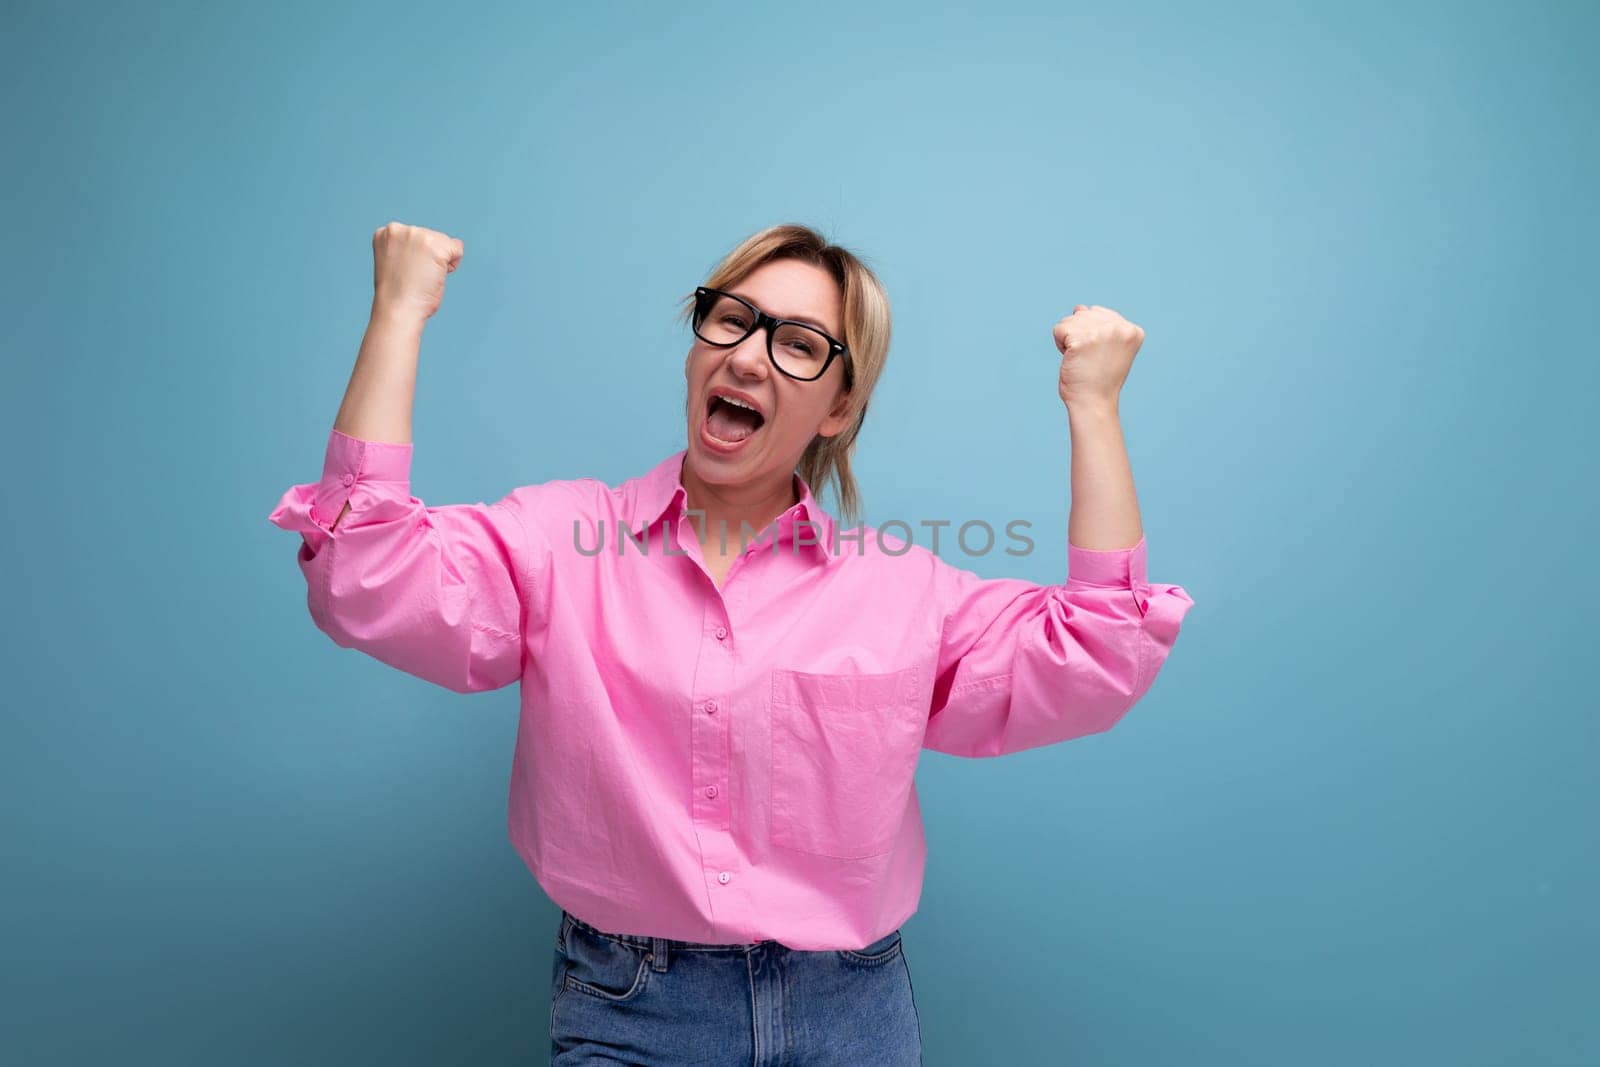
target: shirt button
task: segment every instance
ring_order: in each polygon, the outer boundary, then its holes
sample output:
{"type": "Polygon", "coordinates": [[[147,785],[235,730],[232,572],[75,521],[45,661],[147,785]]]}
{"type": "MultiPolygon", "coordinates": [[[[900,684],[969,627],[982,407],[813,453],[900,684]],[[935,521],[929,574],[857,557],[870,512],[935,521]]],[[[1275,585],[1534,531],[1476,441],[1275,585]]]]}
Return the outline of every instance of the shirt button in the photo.
{"type": "Polygon", "coordinates": [[[349,473],[345,473],[342,477],[341,481],[344,486],[352,486],[355,477],[349,473]]]}
{"type": "Polygon", "coordinates": [[[717,710],[717,703],[713,700],[708,700],[705,704],[705,710],[711,714],[715,714],[717,710]]]}
{"type": "Polygon", "coordinates": [[[705,796],[714,798],[717,794],[717,787],[714,785],[708,785],[705,790],[705,796]]]}
{"type": "Polygon", "coordinates": [[[723,884],[727,884],[730,880],[730,874],[726,871],[718,873],[718,881],[723,884]]]}
{"type": "Polygon", "coordinates": [[[724,640],[726,637],[728,632],[725,626],[718,626],[715,631],[715,635],[718,640],[724,640]]]}

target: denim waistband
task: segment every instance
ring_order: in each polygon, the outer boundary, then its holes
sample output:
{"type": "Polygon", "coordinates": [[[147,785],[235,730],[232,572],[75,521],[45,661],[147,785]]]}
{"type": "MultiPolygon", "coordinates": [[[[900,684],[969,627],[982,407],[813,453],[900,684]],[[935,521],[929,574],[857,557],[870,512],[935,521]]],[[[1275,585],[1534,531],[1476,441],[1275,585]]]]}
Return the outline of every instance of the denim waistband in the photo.
{"type": "Polygon", "coordinates": [[[706,943],[654,937],[647,935],[622,934],[605,931],[583,921],[562,908],[563,920],[592,934],[618,942],[648,949],[676,951],[745,951],[763,944],[779,944],[775,940],[769,939],[761,941],[737,943],[706,943]]]}

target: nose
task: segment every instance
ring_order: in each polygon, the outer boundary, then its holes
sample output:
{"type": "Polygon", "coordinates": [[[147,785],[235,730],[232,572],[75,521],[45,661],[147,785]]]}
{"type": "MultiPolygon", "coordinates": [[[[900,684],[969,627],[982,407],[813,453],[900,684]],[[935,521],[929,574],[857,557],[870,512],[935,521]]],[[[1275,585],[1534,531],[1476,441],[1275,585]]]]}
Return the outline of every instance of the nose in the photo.
{"type": "Polygon", "coordinates": [[[758,329],[742,342],[729,351],[728,364],[737,376],[758,381],[766,378],[769,368],[769,361],[766,346],[767,340],[765,331],[758,329]]]}

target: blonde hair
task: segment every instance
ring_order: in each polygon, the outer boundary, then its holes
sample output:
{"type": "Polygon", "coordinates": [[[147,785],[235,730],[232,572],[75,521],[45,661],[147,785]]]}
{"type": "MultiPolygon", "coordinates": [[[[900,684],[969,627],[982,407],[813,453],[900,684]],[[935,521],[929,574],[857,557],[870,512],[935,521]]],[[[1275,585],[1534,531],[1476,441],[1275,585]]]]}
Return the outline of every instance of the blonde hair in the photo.
{"type": "MultiPolygon", "coordinates": [[[[846,428],[831,437],[815,436],[803,453],[797,470],[817,498],[832,480],[842,517],[848,527],[859,522],[860,494],[851,469],[851,460],[871,394],[885,366],[891,335],[891,313],[886,289],[860,256],[845,248],[831,243],[819,232],[802,224],[786,223],[768,227],[745,238],[719,262],[702,284],[723,290],[737,284],[759,267],[774,260],[793,259],[824,269],[839,285],[843,306],[843,336],[838,339],[847,346],[853,375],[846,428]]],[[[686,324],[692,320],[696,300],[692,291],[684,296],[679,319],[686,324]]]]}

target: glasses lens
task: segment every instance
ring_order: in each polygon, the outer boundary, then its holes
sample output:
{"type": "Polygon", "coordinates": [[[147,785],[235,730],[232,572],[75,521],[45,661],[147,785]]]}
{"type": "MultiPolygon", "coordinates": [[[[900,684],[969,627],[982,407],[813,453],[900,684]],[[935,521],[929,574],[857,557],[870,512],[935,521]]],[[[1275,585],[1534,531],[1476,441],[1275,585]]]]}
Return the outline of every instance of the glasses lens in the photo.
{"type": "Polygon", "coordinates": [[[736,343],[748,334],[753,324],[754,317],[747,306],[731,297],[709,294],[704,298],[703,311],[694,331],[705,340],[717,344],[736,343]]]}
{"type": "MultiPolygon", "coordinates": [[[[809,379],[817,376],[828,359],[829,345],[825,336],[816,330],[798,324],[786,323],[776,327],[771,339],[771,350],[775,361],[784,372],[798,378],[809,379]]],[[[753,325],[754,316],[748,306],[730,297],[711,294],[705,297],[704,310],[694,331],[703,339],[716,344],[734,344],[748,335],[753,325]]]]}
{"type": "Polygon", "coordinates": [[[785,323],[777,328],[772,339],[772,353],[775,360],[783,371],[798,378],[809,379],[817,376],[827,360],[829,349],[827,340],[822,334],[812,329],[792,323],[785,323]]]}

